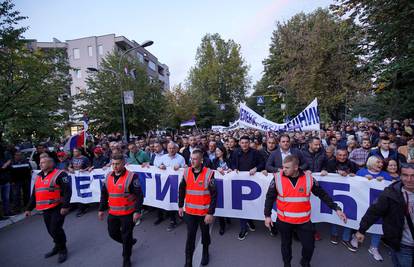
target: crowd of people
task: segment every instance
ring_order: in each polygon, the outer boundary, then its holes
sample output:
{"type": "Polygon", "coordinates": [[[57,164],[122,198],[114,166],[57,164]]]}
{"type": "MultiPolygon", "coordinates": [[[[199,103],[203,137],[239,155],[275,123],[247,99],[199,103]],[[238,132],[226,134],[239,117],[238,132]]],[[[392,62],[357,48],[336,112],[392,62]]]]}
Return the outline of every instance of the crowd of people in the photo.
{"type": "MultiPolygon", "coordinates": [[[[381,122],[341,122],[324,124],[320,132],[266,133],[251,129],[238,129],[226,132],[217,132],[197,130],[172,134],[160,134],[152,133],[133,139],[128,143],[122,142],[120,134],[101,135],[95,136],[82,147],[75,148],[71,151],[62,151],[63,143],[53,145],[54,149],[50,150],[48,144],[38,144],[32,159],[38,167],[43,157],[52,158],[56,168],[71,173],[78,171],[90,171],[94,169],[111,167],[111,159],[116,155],[123,158],[127,164],[136,164],[146,166],[154,166],[161,169],[172,168],[176,170],[191,165],[191,153],[196,150],[202,151],[204,166],[223,174],[233,171],[248,171],[253,176],[257,171],[266,174],[279,172],[286,157],[292,155],[298,157],[300,170],[306,172],[320,172],[322,176],[333,172],[345,177],[361,176],[369,179],[396,181],[400,180],[400,172],[402,165],[414,163],[414,121],[410,119],[400,121],[388,119],[381,122]]],[[[0,185],[2,200],[2,219],[21,212],[30,204],[30,190],[31,172],[34,167],[16,146],[3,146],[0,157],[0,185]]],[[[362,238],[354,235],[352,229],[332,224],[330,242],[335,245],[342,243],[347,250],[354,252],[358,250],[358,241],[362,238]]],[[[172,231],[177,225],[177,212],[157,209],[157,218],[154,224],[158,225],[167,218],[170,222],[166,231],[172,231]]],[[[380,250],[381,235],[370,234],[371,238],[369,252],[378,262],[383,260],[380,250]]],[[[248,234],[255,231],[256,226],[252,220],[239,219],[240,227],[239,240],[244,240],[248,234]]],[[[220,235],[225,234],[227,225],[232,221],[228,218],[219,218],[220,235]]],[[[80,217],[88,211],[89,204],[78,204],[77,216],[80,217]]],[[[414,247],[413,237],[404,236],[405,245],[414,247]]],[[[279,230],[272,226],[268,234],[276,236],[279,230]]],[[[414,207],[408,205],[407,210],[412,217],[414,207]]],[[[317,229],[314,235],[315,240],[322,239],[317,229]]]]}

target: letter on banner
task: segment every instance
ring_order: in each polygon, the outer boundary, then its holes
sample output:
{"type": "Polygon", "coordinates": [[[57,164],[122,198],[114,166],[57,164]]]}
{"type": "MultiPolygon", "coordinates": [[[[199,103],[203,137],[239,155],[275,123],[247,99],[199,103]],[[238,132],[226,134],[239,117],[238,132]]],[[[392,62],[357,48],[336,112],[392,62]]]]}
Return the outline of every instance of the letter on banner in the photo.
{"type": "Polygon", "coordinates": [[[219,208],[224,208],[224,194],[223,189],[224,191],[223,184],[223,179],[215,179],[216,190],[217,194],[217,200],[216,207],[219,208]]]}
{"type": "Polygon", "coordinates": [[[82,198],[92,197],[92,192],[89,190],[88,192],[84,192],[87,191],[90,187],[90,182],[91,184],[90,176],[75,176],[76,185],[77,195],[82,198]],[[81,191],[82,189],[83,193],[81,191]]]}
{"type": "Polygon", "coordinates": [[[170,193],[170,200],[168,200],[172,203],[177,203],[178,201],[178,193],[177,195],[178,189],[178,175],[169,175],[166,180],[164,187],[161,190],[161,174],[155,174],[156,188],[156,199],[162,201],[165,197],[169,189],[170,193]]]}
{"type": "MultiPolygon", "coordinates": [[[[350,190],[350,185],[348,184],[330,182],[318,181],[319,185],[330,195],[332,196],[333,201],[337,201],[342,203],[343,205],[343,210],[349,219],[356,220],[357,218],[357,204],[355,200],[351,197],[347,195],[335,195],[334,192],[335,190],[349,192],[350,190]]],[[[321,213],[332,214],[332,211],[325,203],[321,202],[321,213]]]]}
{"type": "Polygon", "coordinates": [[[99,188],[101,189],[102,187],[103,181],[105,178],[105,176],[101,174],[96,174],[92,175],[92,176],[94,180],[99,180],[100,186],[99,188]]]}
{"type": "Polygon", "coordinates": [[[144,198],[146,195],[146,179],[152,179],[152,174],[147,172],[136,172],[137,176],[138,175],[141,187],[143,194],[144,198]]]}
{"type": "Polygon", "coordinates": [[[247,180],[233,180],[231,181],[232,185],[232,208],[235,209],[242,210],[242,201],[245,200],[254,200],[260,197],[261,193],[261,187],[256,182],[247,180]],[[247,194],[243,194],[242,192],[242,188],[244,187],[249,187],[251,191],[247,194]]]}

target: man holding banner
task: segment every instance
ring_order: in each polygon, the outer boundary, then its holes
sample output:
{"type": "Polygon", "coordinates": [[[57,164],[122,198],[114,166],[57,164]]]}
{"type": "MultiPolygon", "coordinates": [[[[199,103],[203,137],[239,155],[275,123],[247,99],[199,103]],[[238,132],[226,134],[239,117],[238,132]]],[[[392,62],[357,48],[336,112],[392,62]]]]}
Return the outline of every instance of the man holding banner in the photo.
{"type": "Polygon", "coordinates": [[[202,255],[201,264],[206,266],[209,262],[209,255],[208,248],[210,244],[209,224],[213,223],[213,215],[215,211],[217,194],[214,177],[214,171],[206,167],[203,167],[203,152],[200,150],[194,150],[191,155],[191,161],[192,167],[185,168],[183,178],[180,183],[179,188],[179,216],[183,217],[187,225],[187,237],[185,253],[186,256],[185,267],[192,267],[192,260],[195,247],[195,243],[197,228],[200,226],[202,237],[203,250],[202,255]],[[185,214],[183,209],[185,203],[185,214]]]}
{"type": "Polygon", "coordinates": [[[311,203],[310,201],[311,193],[318,197],[333,210],[335,210],[340,219],[346,223],[347,217],[338,206],[324,190],[320,187],[315,179],[309,173],[305,173],[299,169],[299,159],[293,155],[287,155],[283,161],[283,172],[274,173],[274,178],[271,182],[266,196],[264,213],[265,215],[265,224],[270,230],[273,225],[271,217],[272,209],[276,200],[277,212],[277,227],[281,235],[281,251],[285,267],[291,267],[290,263],[292,258],[292,236],[294,231],[296,231],[302,244],[302,258],[300,262],[301,266],[306,267],[310,266],[310,262],[314,251],[314,231],[311,219],[311,203]]]}
{"type": "Polygon", "coordinates": [[[143,202],[143,193],[140,185],[138,176],[125,168],[125,160],[123,156],[124,155],[116,154],[112,156],[112,167],[113,171],[107,176],[101,190],[101,197],[98,215],[99,220],[103,220],[104,216],[104,212],[109,206],[108,225],[108,231],[111,238],[123,245],[123,266],[128,267],[132,265],[130,259],[132,252],[132,246],[138,241],[133,238],[133,228],[141,215],[141,209],[143,202]]]}

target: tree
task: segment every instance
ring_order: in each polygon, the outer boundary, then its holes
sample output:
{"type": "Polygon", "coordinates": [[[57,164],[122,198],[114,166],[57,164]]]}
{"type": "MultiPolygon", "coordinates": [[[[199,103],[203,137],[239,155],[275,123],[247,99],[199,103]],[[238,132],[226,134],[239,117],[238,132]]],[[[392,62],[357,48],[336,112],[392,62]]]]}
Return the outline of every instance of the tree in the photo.
{"type": "Polygon", "coordinates": [[[214,123],[226,124],[234,119],[236,112],[236,105],[245,99],[246,92],[250,83],[248,76],[248,67],[241,55],[240,49],[240,45],[232,40],[225,41],[217,33],[212,35],[208,34],[203,37],[200,45],[197,50],[196,59],[196,65],[190,71],[187,81],[187,86],[190,93],[197,101],[200,113],[203,110],[202,114],[197,114],[202,121],[202,126],[207,127],[214,123]],[[225,105],[225,112],[219,109],[221,103],[225,105]]]}
{"type": "MultiPolygon", "coordinates": [[[[275,104],[274,109],[279,109],[279,102],[287,103],[287,113],[292,116],[299,112],[317,96],[321,112],[334,120],[341,119],[348,110],[348,106],[356,92],[363,91],[367,88],[364,77],[365,69],[358,67],[361,63],[359,42],[362,37],[360,30],[356,25],[349,21],[342,20],[325,9],[319,9],[309,14],[300,13],[294,16],[286,23],[277,23],[277,27],[273,34],[269,51],[269,55],[264,61],[264,74],[257,88],[277,96],[274,100],[275,104]]],[[[276,118],[281,116],[275,113],[276,118]]]]}
{"type": "Polygon", "coordinates": [[[134,95],[134,104],[129,105],[125,105],[127,128],[129,133],[140,134],[154,128],[160,123],[165,103],[165,98],[163,94],[163,90],[160,83],[149,79],[147,74],[140,62],[134,58],[128,60],[124,59],[122,68],[120,70],[118,65],[120,56],[119,52],[115,52],[106,56],[100,64],[101,70],[93,75],[89,76],[86,81],[88,89],[78,97],[82,102],[78,109],[78,113],[86,113],[90,120],[90,127],[93,132],[109,133],[110,132],[122,132],[121,101],[121,92],[126,91],[133,91],[134,95]],[[125,74],[124,67],[135,75],[125,74]]]}
{"type": "Polygon", "coordinates": [[[370,94],[374,93],[376,101],[372,107],[379,110],[383,116],[392,116],[398,118],[405,118],[414,114],[414,106],[412,105],[414,97],[414,2],[405,0],[386,1],[358,0],[338,0],[339,4],[330,7],[337,14],[346,18],[351,21],[356,21],[362,25],[367,37],[361,40],[360,44],[367,59],[367,66],[369,67],[374,83],[370,94]]]}
{"type": "Polygon", "coordinates": [[[16,25],[27,17],[20,16],[20,11],[14,10],[14,5],[10,0],[0,3],[0,132],[4,132],[6,139],[12,142],[61,136],[64,124],[68,121],[68,114],[71,102],[68,95],[71,79],[69,73],[70,69],[65,51],[61,51],[53,49],[43,50],[32,48],[30,41],[24,39],[22,35],[27,28],[17,28],[16,25]]]}
{"type": "Polygon", "coordinates": [[[198,114],[198,109],[197,104],[195,100],[183,86],[179,84],[170,91],[166,92],[165,96],[166,100],[165,115],[163,116],[162,125],[172,128],[178,128],[181,122],[189,120],[197,114],[198,114]]]}

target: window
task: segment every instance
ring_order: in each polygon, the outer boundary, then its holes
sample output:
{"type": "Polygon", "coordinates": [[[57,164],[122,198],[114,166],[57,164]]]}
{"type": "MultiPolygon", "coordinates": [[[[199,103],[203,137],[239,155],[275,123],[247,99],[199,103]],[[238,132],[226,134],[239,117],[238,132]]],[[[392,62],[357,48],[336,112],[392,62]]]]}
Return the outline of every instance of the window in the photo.
{"type": "Polygon", "coordinates": [[[78,48],[74,48],[73,51],[73,55],[74,59],[79,59],[80,57],[80,50],[78,48]]]}
{"type": "Polygon", "coordinates": [[[81,77],[82,79],[82,75],[81,70],[77,69],[76,68],[75,73],[76,78],[80,79],[81,77]]]}
{"type": "Polygon", "coordinates": [[[103,46],[102,45],[98,45],[98,51],[99,55],[103,55],[103,46]]]}
{"type": "Polygon", "coordinates": [[[148,66],[151,70],[156,71],[156,66],[154,62],[150,61],[148,62],[148,66]]]}
{"type": "Polygon", "coordinates": [[[92,46],[88,46],[88,56],[92,57],[93,55],[93,53],[92,46]]]}
{"type": "Polygon", "coordinates": [[[137,52],[137,56],[140,62],[143,63],[144,61],[144,57],[141,53],[137,52]]]}

